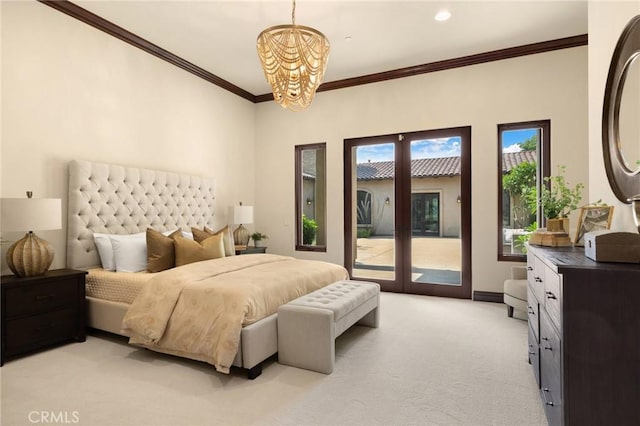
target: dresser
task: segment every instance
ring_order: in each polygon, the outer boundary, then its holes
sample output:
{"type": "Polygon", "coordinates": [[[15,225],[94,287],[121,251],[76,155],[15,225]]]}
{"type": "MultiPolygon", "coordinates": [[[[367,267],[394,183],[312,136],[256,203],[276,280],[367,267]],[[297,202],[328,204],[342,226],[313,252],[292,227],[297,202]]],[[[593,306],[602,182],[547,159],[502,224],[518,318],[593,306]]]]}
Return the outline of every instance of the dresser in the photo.
{"type": "Polygon", "coordinates": [[[596,262],[584,257],[584,249],[580,247],[552,248],[529,246],[527,257],[528,297],[528,355],[550,425],[640,425],[640,264],[625,264],[596,262]]]}
{"type": "Polygon", "coordinates": [[[52,345],[71,340],[86,341],[86,332],[85,271],[61,269],[47,271],[43,276],[20,278],[12,275],[0,277],[1,301],[1,343],[0,366],[8,359],[52,345]]]}

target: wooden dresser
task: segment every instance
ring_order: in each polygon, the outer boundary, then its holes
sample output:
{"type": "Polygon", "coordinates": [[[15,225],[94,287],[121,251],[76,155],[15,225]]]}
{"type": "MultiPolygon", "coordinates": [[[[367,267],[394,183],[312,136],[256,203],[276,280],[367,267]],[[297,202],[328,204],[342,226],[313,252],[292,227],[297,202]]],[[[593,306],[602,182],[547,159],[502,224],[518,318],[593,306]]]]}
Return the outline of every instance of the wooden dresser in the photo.
{"type": "Polygon", "coordinates": [[[549,425],[640,425],[640,264],[625,264],[596,262],[586,258],[582,247],[552,248],[529,246],[527,258],[528,285],[529,361],[533,368],[549,425]]]}
{"type": "Polygon", "coordinates": [[[11,358],[70,340],[85,341],[86,331],[85,271],[61,269],[48,271],[42,276],[21,278],[14,276],[2,276],[0,280],[1,298],[1,340],[0,365],[11,358]]]}

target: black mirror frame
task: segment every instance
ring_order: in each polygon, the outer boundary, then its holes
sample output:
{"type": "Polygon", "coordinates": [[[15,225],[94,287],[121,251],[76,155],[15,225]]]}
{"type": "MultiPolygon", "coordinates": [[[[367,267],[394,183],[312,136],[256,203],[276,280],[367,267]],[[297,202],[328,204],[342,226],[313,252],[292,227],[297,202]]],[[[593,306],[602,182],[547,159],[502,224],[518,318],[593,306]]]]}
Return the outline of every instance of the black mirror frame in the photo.
{"type": "Polygon", "coordinates": [[[640,14],[630,20],[620,36],[613,54],[606,83],[602,119],[602,137],[604,164],[609,183],[614,193],[619,200],[625,203],[631,203],[633,199],[640,196],[640,170],[630,171],[621,153],[620,144],[619,117],[621,99],[628,68],[633,61],[640,55],[640,14]]]}

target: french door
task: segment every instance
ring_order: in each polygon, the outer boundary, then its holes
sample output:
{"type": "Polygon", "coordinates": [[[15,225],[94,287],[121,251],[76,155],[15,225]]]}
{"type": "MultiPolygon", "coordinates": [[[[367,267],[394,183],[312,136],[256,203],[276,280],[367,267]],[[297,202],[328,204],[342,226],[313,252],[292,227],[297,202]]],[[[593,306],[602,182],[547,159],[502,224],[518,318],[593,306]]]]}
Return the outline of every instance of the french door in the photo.
{"type": "Polygon", "coordinates": [[[353,278],[378,282],[385,291],[467,298],[471,298],[471,204],[470,157],[471,127],[453,128],[349,139],[344,143],[345,233],[345,265],[353,278]]]}

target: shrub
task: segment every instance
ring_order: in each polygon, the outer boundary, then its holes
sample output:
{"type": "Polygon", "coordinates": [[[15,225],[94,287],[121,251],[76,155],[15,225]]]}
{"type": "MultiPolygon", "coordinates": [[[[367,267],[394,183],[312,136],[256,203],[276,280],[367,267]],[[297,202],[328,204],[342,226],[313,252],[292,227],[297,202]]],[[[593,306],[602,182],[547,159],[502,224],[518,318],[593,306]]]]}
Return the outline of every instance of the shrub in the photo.
{"type": "Polygon", "coordinates": [[[303,214],[302,218],[303,224],[303,245],[312,245],[315,239],[318,227],[317,223],[314,219],[309,219],[303,214]]]}

